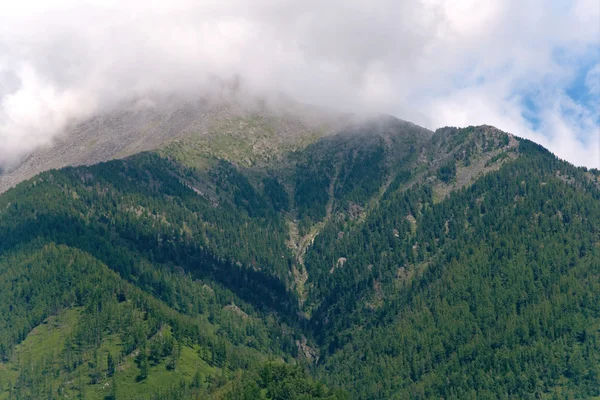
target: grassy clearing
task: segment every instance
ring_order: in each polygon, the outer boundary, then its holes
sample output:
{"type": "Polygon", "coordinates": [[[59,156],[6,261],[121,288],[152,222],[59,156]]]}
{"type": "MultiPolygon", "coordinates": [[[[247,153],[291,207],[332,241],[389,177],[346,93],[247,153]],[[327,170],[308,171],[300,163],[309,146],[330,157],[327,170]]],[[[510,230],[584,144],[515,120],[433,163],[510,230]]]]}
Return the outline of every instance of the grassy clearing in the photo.
{"type": "MultiPolygon", "coordinates": [[[[113,392],[112,386],[116,384],[116,394],[118,399],[147,399],[160,390],[164,390],[184,382],[190,385],[199,376],[202,387],[206,387],[206,377],[217,375],[218,371],[200,358],[197,346],[182,346],[175,370],[168,370],[166,358],[156,365],[150,366],[148,377],[138,382],[139,369],[135,361],[136,352],[125,356],[122,355],[123,344],[119,335],[110,335],[103,339],[97,351],[101,377],[97,384],[92,384],[90,376],[92,372],[92,353],[88,354],[86,361],[71,372],[66,372],[57,361],[64,348],[70,334],[76,326],[83,311],[80,307],[61,312],[58,316],[52,316],[31,331],[23,342],[16,347],[14,355],[10,362],[0,364],[0,400],[10,399],[10,389],[19,377],[19,371],[32,365],[40,365],[56,372],[50,380],[53,391],[61,393],[64,398],[79,398],[82,388],[86,400],[103,400],[113,392]],[[107,360],[109,352],[117,363],[116,371],[113,377],[108,377],[107,360]]],[[[170,328],[164,327],[162,334],[170,335],[170,328]]]]}

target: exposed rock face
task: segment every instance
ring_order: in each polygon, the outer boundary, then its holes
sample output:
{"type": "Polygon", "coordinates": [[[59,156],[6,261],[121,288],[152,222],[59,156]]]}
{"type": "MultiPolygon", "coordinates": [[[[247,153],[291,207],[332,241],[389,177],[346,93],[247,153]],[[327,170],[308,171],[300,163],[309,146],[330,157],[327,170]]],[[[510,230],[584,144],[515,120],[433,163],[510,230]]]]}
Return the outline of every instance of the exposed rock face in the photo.
{"type": "Polygon", "coordinates": [[[309,363],[318,363],[319,359],[319,355],[317,350],[309,346],[308,346],[306,337],[302,336],[301,340],[296,340],[296,344],[298,348],[299,353],[302,354],[309,363]]]}
{"type": "Polygon", "coordinates": [[[347,259],[346,257],[339,257],[334,267],[331,268],[329,272],[331,275],[336,269],[340,268],[343,268],[344,264],[346,263],[347,259]]]}

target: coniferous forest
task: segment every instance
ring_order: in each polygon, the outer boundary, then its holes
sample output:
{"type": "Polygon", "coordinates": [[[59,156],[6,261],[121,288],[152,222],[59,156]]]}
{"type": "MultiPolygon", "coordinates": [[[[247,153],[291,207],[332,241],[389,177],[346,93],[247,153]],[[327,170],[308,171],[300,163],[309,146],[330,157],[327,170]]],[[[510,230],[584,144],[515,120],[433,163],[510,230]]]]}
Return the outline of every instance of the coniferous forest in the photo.
{"type": "Polygon", "coordinates": [[[555,399],[600,398],[600,171],[574,167],[535,144],[489,127],[445,128],[432,132],[391,118],[320,139],[267,162],[243,163],[197,150],[193,158],[185,141],[120,160],[44,172],[0,195],[0,399],[516,399],[555,399]]]}

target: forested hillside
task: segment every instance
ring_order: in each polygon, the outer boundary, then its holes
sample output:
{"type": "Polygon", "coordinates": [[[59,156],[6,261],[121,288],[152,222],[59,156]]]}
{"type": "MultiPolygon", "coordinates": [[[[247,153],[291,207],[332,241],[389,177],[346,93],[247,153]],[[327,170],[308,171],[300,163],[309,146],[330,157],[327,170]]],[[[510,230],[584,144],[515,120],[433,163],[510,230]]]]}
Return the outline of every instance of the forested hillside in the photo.
{"type": "Polygon", "coordinates": [[[469,398],[588,397],[600,394],[600,193],[597,186],[597,173],[588,175],[561,162],[526,142],[521,144],[521,151],[527,155],[439,203],[434,202],[430,188],[423,186],[389,196],[365,223],[372,229],[354,230],[340,239],[336,229],[327,230],[307,260],[309,275],[316,278],[315,286],[328,288],[325,302],[313,315],[322,348],[327,349],[328,358],[321,368],[339,386],[353,385],[359,398],[469,398]],[[312,273],[319,267],[329,269],[336,256],[345,256],[344,266],[332,272],[312,273]]]}
{"type": "Polygon", "coordinates": [[[243,149],[236,134],[221,143],[190,137],[156,150],[86,167],[72,167],[45,172],[0,196],[0,399],[77,398],[102,399],[181,399],[190,398],[259,399],[434,399],[585,398],[600,396],[600,171],[572,167],[537,145],[489,127],[445,128],[434,132],[391,118],[383,117],[310,142],[281,144],[271,156],[261,145],[243,149]]]}

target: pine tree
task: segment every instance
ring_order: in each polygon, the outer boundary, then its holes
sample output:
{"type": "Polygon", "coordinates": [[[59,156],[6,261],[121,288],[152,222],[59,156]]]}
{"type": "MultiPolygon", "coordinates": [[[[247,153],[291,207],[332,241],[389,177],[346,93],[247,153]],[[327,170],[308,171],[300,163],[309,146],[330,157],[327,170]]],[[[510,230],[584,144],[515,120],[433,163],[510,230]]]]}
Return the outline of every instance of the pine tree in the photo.
{"type": "Polygon", "coordinates": [[[139,370],[139,373],[136,379],[139,381],[145,380],[148,376],[149,370],[149,364],[145,349],[140,349],[139,355],[137,357],[137,362],[139,370]]]}
{"type": "Polygon", "coordinates": [[[111,353],[108,353],[107,358],[107,373],[108,377],[112,377],[114,375],[115,371],[115,363],[111,353]]]}

